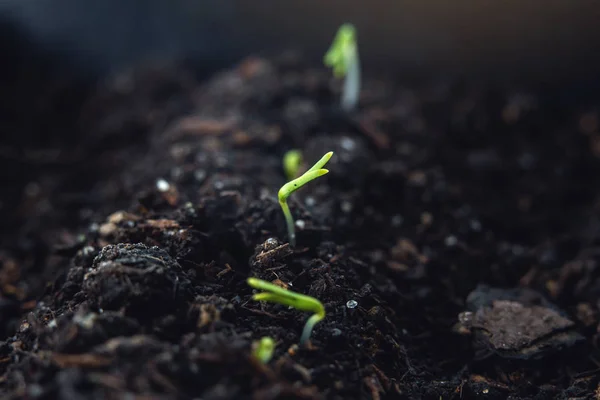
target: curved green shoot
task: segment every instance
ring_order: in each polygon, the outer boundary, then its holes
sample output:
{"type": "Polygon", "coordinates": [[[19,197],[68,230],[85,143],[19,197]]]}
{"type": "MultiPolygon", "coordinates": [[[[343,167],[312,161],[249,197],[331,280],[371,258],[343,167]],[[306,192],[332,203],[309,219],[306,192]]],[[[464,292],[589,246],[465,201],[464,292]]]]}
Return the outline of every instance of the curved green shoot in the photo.
{"type": "Polygon", "coordinates": [[[333,69],[334,76],[339,78],[345,77],[341,103],[344,110],[349,111],[355,108],[358,102],[361,82],[360,63],[358,53],[356,34],[356,29],[352,24],[346,23],[339,28],[330,48],[324,56],[324,64],[333,69]]]}
{"type": "Polygon", "coordinates": [[[292,180],[297,177],[302,163],[302,151],[294,149],[286,152],[283,157],[283,166],[285,174],[288,180],[292,180]]]}
{"type": "Polygon", "coordinates": [[[288,197],[294,192],[309,182],[328,173],[328,170],[322,168],[329,160],[334,153],[330,151],[323,156],[318,162],[301,176],[288,182],[281,187],[278,193],[278,200],[284,214],[288,231],[289,242],[292,247],[295,246],[295,223],[287,202],[288,197]]]}
{"type": "Polygon", "coordinates": [[[251,277],[247,279],[248,285],[255,289],[264,291],[253,295],[253,300],[269,302],[290,306],[300,311],[306,311],[315,313],[306,321],[300,340],[301,345],[307,342],[315,325],[325,318],[326,313],[323,304],[318,300],[310,296],[305,295],[290,291],[268,282],[260,279],[251,277]]]}
{"type": "Polygon", "coordinates": [[[267,364],[271,359],[273,355],[276,345],[274,340],[268,336],[264,336],[260,340],[253,343],[253,348],[252,355],[263,364],[267,364]]]}

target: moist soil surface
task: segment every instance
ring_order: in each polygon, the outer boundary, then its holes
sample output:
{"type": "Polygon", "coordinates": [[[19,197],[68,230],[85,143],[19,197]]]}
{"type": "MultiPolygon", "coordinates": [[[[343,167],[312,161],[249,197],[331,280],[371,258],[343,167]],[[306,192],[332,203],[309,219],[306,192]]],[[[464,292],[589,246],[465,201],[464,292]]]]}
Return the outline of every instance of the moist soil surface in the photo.
{"type": "Polygon", "coordinates": [[[450,82],[410,85],[366,78],[357,110],[346,113],[339,108],[340,86],[326,69],[306,66],[296,57],[284,56],[271,60],[251,58],[203,83],[184,65],[147,66],[122,72],[75,96],[67,84],[46,92],[43,116],[21,126],[24,138],[49,126],[67,130],[60,138],[33,149],[2,147],[2,170],[19,170],[25,178],[6,185],[2,207],[0,390],[6,399],[469,399],[537,399],[598,398],[599,390],[600,200],[600,124],[597,105],[577,103],[518,88],[495,89],[478,83],[450,82]],[[286,181],[282,166],[283,154],[292,148],[302,150],[304,171],[328,151],[335,152],[327,167],[331,172],[291,195],[289,203],[297,225],[297,246],[290,247],[276,192],[286,181]],[[285,306],[254,301],[246,279],[251,275],[321,300],[327,317],[316,325],[308,343],[298,344],[308,313],[285,306]],[[255,342],[268,335],[277,343],[272,359],[264,364],[252,355],[255,342]],[[69,123],[53,121],[51,112],[68,91],[74,104],[69,123]]]}

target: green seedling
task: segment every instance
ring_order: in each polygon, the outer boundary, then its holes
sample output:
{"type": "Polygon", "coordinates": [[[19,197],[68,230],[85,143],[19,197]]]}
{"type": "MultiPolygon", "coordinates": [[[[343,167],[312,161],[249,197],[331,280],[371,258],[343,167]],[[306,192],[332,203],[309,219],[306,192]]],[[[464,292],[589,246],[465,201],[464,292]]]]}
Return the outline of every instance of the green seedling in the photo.
{"type": "Polygon", "coordinates": [[[300,150],[293,149],[295,150],[290,150],[285,153],[283,157],[283,165],[284,171],[288,181],[292,180],[297,177],[302,163],[302,154],[300,150]]]}
{"type": "Polygon", "coordinates": [[[330,151],[323,156],[316,164],[299,177],[290,181],[281,187],[278,193],[278,200],[284,214],[288,230],[289,242],[292,247],[295,246],[295,223],[287,202],[288,197],[294,192],[309,182],[328,173],[328,170],[322,168],[329,160],[334,153],[330,151]]]}
{"type": "Polygon", "coordinates": [[[333,69],[334,76],[339,78],[345,77],[342,95],[341,105],[344,110],[350,111],[356,107],[360,93],[361,77],[360,64],[357,46],[356,33],[356,29],[352,24],[346,23],[339,28],[330,48],[324,56],[324,64],[333,69]]]}
{"type": "Polygon", "coordinates": [[[263,364],[267,364],[272,358],[276,346],[275,341],[270,337],[266,336],[253,343],[253,348],[252,355],[263,364]]]}
{"type": "Polygon", "coordinates": [[[250,277],[247,281],[248,285],[255,289],[263,291],[253,295],[252,300],[269,302],[289,306],[301,311],[306,311],[315,313],[306,321],[300,340],[301,345],[305,344],[308,340],[315,325],[325,318],[326,313],[323,304],[318,300],[312,297],[294,292],[280,287],[266,281],[250,277]]]}

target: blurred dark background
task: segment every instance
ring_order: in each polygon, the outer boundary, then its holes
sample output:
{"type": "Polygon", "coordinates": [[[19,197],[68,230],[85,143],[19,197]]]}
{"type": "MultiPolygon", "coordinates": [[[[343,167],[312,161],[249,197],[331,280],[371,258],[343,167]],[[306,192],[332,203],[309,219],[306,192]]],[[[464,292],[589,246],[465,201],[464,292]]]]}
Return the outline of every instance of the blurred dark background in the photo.
{"type": "Polygon", "coordinates": [[[594,79],[600,69],[600,7],[596,1],[530,0],[482,1],[478,0],[375,0],[367,2],[358,0],[288,0],[241,1],[237,0],[107,0],[96,2],[73,0],[3,0],[0,4],[0,15],[11,21],[43,49],[65,55],[66,60],[93,72],[101,72],[149,58],[193,56],[202,61],[206,70],[222,67],[250,53],[271,53],[290,48],[300,49],[313,60],[319,61],[339,23],[350,21],[357,25],[360,38],[360,50],[367,67],[411,74],[473,74],[496,78],[520,78],[555,81],[594,79]]]}

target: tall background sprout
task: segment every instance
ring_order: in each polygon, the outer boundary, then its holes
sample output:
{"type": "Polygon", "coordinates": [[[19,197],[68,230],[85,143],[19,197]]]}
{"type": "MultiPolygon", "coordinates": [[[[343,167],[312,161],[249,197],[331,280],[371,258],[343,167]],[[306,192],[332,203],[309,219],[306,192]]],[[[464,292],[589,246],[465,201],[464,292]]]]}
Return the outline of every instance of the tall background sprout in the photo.
{"type": "Polygon", "coordinates": [[[341,26],[338,31],[330,48],[324,56],[324,64],[332,68],[334,76],[339,78],[345,77],[342,94],[341,105],[344,110],[349,111],[353,110],[358,103],[361,83],[361,75],[355,28],[352,24],[346,23],[341,26]]]}

